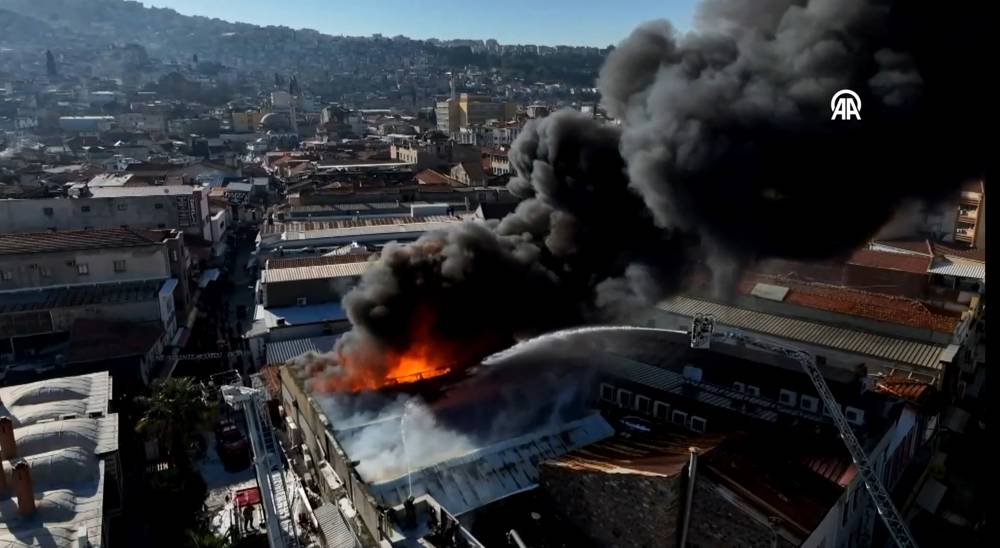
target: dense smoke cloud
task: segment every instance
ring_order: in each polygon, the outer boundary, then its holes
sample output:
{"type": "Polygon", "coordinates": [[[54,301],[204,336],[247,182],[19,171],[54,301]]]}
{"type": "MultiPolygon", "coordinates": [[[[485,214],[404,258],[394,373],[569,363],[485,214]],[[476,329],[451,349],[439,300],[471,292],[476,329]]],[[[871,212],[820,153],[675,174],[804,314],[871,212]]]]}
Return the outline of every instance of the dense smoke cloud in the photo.
{"type": "Polygon", "coordinates": [[[434,232],[407,246],[390,245],[344,302],[354,329],[342,338],[327,373],[336,376],[385,375],[392,365],[386,356],[408,349],[428,334],[441,344],[440,360],[457,363],[472,360],[524,333],[538,332],[615,313],[675,290],[692,263],[707,263],[723,281],[747,262],[766,257],[821,258],[850,252],[892,218],[899,203],[938,199],[984,169],[986,141],[975,134],[977,119],[986,111],[985,88],[977,79],[983,69],[972,36],[982,36],[983,17],[964,7],[937,8],[917,2],[767,0],[763,2],[712,0],[701,6],[697,32],[680,35],[665,20],[642,25],[610,54],[598,81],[605,109],[622,123],[616,128],[575,112],[560,112],[528,124],[509,152],[516,174],[509,189],[523,200],[514,213],[498,223],[467,223],[454,229],[434,232]],[[831,120],[830,98],[840,89],[853,89],[862,99],[861,120],[831,120]]]}

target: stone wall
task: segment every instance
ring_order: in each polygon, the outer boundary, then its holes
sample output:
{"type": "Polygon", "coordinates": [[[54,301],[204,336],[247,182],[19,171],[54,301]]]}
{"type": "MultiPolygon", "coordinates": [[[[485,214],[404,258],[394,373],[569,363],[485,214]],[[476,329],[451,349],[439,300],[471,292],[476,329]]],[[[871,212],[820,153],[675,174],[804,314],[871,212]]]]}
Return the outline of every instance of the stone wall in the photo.
{"type": "MultiPolygon", "coordinates": [[[[694,500],[688,540],[689,546],[701,548],[771,548],[774,535],[768,523],[762,522],[763,516],[757,519],[722,496],[717,485],[704,475],[700,475],[696,480],[694,500]]],[[[796,545],[779,536],[777,548],[792,548],[796,545]]]]}
{"type": "Polygon", "coordinates": [[[680,510],[683,496],[682,483],[679,478],[631,473],[612,473],[576,470],[553,464],[543,464],[541,468],[540,483],[569,522],[579,529],[599,546],[610,548],[656,548],[676,546],[680,510]]]}

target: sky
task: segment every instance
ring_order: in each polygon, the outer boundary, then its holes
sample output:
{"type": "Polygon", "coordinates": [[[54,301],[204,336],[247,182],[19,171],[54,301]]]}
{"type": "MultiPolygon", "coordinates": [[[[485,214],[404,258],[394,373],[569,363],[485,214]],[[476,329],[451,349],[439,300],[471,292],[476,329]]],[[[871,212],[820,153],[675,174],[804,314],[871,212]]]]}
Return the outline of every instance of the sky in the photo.
{"type": "Polygon", "coordinates": [[[172,8],[183,14],[204,16],[260,25],[281,25],[294,28],[310,28],[327,34],[361,36],[378,33],[388,36],[403,35],[417,39],[435,38],[446,39],[462,38],[481,39],[495,38],[503,44],[585,45],[602,47],[618,43],[640,22],[660,18],[670,19],[680,30],[690,29],[696,0],[505,0],[491,2],[460,0],[240,0],[236,2],[222,2],[206,0],[142,0],[145,5],[172,8]]]}

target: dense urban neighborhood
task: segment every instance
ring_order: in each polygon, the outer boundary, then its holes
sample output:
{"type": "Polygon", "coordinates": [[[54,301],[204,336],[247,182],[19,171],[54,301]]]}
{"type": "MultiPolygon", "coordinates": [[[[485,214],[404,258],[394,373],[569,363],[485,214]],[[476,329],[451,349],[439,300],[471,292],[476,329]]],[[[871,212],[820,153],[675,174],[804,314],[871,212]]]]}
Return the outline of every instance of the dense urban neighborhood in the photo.
{"type": "MultiPolygon", "coordinates": [[[[710,85],[679,90],[658,81],[720,63],[731,53],[682,56],[660,44],[660,62],[639,55],[643,30],[616,47],[503,44],[496,39],[418,40],[400,36],[343,36],[211,19],[120,0],[0,0],[0,546],[103,547],[733,547],[985,546],[986,469],[986,185],[983,173],[966,174],[945,190],[902,196],[861,238],[810,233],[810,218],[862,225],[882,191],[848,185],[853,195],[747,217],[716,182],[749,171],[704,167],[690,157],[726,160],[738,137],[679,144],[651,126],[697,136],[736,125],[764,158],[775,130],[753,134],[757,112],[733,94],[717,93],[720,108],[690,106],[710,85]],[[651,192],[650,173],[693,180],[695,191],[651,192]],[[762,226],[732,230],[725,223],[749,218],[762,226]],[[649,77],[623,79],[640,66],[649,77]]],[[[784,148],[809,160],[810,132],[797,126],[784,148]]],[[[763,204],[799,198],[779,185],[765,188],[763,204]]],[[[765,161],[745,164],[772,177],[765,161]]]]}

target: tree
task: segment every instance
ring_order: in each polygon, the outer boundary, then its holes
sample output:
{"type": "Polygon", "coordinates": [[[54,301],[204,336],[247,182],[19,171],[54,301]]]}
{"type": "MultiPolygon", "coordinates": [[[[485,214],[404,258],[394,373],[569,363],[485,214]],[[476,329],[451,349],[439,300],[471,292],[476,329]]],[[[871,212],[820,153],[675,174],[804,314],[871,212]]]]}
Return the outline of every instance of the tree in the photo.
{"type": "Polygon", "coordinates": [[[187,546],[190,548],[231,548],[232,542],[228,538],[219,535],[208,529],[201,528],[197,529],[191,529],[187,531],[187,546]]]}
{"type": "Polygon", "coordinates": [[[48,77],[53,77],[57,76],[58,72],[56,61],[53,54],[50,50],[46,50],[45,54],[46,60],[46,68],[48,77]]]}
{"type": "Polygon", "coordinates": [[[178,468],[187,469],[192,465],[189,452],[196,437],[210,422],[212,411],[205,388],[191,378],[172,378],[164,380],[159,379],[154,382],[152,396],[140,399],[140,404],[144,409],[143,417],[137,422],[136,431],[156,439],[165,450],[171,463],[178,468]]]}

